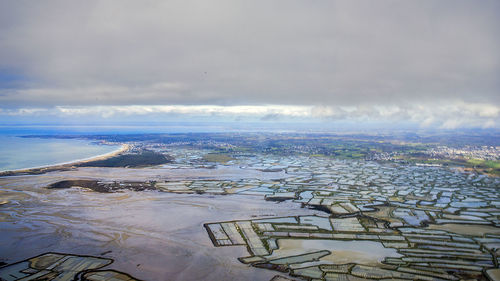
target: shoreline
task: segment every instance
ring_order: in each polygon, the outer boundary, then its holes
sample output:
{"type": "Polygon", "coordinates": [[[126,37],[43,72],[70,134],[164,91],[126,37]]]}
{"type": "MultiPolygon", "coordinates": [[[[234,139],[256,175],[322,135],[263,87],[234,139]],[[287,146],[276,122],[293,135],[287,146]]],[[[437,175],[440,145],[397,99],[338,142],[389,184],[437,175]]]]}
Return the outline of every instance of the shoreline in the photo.
{"type": "Polygon", "coordinates": [[[78,159],[66,162],[49,165],[40,166],[36,167],[25,168],[12,170],[0,171],[0,177],[9,176],[21,175],[32,174],[39,174],[59,170],[67,170],[71,169],[75,165],[89,162],[93,161],[104,160],[121,154],[130,150],[131,146],[128,144],[122,143],[120,148],[111,152],[94,156],[88,157],[89,158],[78,159]]]}

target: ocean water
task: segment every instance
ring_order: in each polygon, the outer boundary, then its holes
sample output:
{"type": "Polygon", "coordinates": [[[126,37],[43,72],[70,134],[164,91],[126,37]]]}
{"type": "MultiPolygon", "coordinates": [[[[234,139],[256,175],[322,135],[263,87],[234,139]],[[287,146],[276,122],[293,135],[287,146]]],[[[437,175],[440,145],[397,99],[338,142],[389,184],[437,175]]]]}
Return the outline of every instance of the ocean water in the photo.
{"type": "Polygon", "coordinates": [[[70,162],[112,152],[120,148],[120,145],[103,145],[95,144],[88,140],[70,139],[40,138],[24,138],[16,136],[4,135],[0,135],[0,171],[4,171],[28,168],[52,165],[62,163],[70,162]]]}

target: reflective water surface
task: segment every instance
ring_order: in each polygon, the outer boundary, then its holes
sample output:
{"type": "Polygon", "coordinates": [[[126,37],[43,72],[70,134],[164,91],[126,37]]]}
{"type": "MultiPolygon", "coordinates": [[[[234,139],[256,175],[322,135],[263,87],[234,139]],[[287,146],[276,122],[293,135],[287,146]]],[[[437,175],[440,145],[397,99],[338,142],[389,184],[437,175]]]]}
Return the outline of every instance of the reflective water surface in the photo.
{"type": "Polygon", "coordinates": [[[276,273],[271,271],[254,268],[239,262],[235,257],[247,255],[246,249],[241,246],[214,249],[203,226],[205,222],[272,216],[282,216],[290,213],[311,214],[316,212],[308,209],[301,209],[299,205],[291,202],[276,203],[263,200],[255,196],[232,195],[220,196],[189,194],[173,194],[154,191],[144,192],[125,191],[116,193],[99,193],[80,188],[49,190],[43,187],[63,177],[54,175],[41,175],[0,178],[1,191],[0,214],[0,262],[11,263],[46,252],[53,251],[84,255],[101,256],[114,259],[113,269],[126,272],[137,278],[148,280],[232,280],[236,275],[241,280],[270,280],[276,273]]]}

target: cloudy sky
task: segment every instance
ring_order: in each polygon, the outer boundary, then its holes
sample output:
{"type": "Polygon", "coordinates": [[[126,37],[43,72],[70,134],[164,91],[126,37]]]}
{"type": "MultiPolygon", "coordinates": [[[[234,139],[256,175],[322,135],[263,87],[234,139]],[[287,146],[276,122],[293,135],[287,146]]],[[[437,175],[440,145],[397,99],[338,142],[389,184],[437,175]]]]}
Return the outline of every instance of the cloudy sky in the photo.
{"type": "Polygon", "coordinates": [[[90,120],[94,122],[125,120],[200,120],[259,121],[382,122],[398,124],[411,123],[421,127],[450,128],[475,127],[500,129],[500,0],[456,0],[300,1],[289,0],[139,1],[44,1],[0,0],[0,118],[5,123],[28,122],[61,122],[69,120],[90,120]]]}

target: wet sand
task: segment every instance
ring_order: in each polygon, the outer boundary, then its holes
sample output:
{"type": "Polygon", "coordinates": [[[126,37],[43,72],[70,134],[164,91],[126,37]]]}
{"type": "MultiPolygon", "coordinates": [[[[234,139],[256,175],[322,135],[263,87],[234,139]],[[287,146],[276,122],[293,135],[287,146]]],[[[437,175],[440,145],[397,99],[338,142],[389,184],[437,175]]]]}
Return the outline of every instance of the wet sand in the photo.
{"type": "Polygon", "coordinates": [[[320,260],[330,264],[338,264],[357,263],[376,266],[381,264],[385,257],[400,257],[396,250],[391,248],[385,248],[380,242],[368,241],[345,241],[333,240],[311,239],[279,239],[278,242],[279,248],[272,253],[271,257],[284,257],[324,250],[328,250],[332,254],[322,257],[320,260]]]}
{"type": "MultiPolygon", "coordinates": [[[[0,206],[0,261],[10,263],[46,252],[53,251],[84,255],[102,256],[116,260],[110,268],[128,273],[137,278],[149,280],[234,280],[235,275],[240,280],[269,280],[278,273],[270,270],[255,268],[241,263],[235,258],[249,255],[247,250],[241,246],[214,248],[203,226],[204,223],[222,221],[277,216],[285,216],[291,213],[299,215],[312,215],[320,212],[307,209],[301,209],[299,204],[288,202],[277,203],[262,200],[262,197],[238,195],[221,196],[165,193],[153,191],[143,192],[126,191],[117,193],[102,194],[79,188],[52,190],[44,188],[47,184],[63,178],[77,176],[78,172],[70,171],[40,175],[8,177],[0,178],[1,198],[8,202],[0,206]]],[[[116,173],[102,168],[98,176],[116,173]]],[[[92,168],[82,170],[92,175],[92,168]]],[[[135,178],[133,171],[125,176],[135,178]]]]}
{"type": "Polygon", "coordinates": [[[456,224],[441,224],[443,225],[436,224],[432,224],[427,228],[437,230],[443,230],[459,234],[477,236],[482,236],[485,234],[500,234],[500,228],[490,225],[478,225],[456,224]]]}
{"type": "Polygon", "coordinates": [[[264,172],[254,169],[243,169],[233,166],[219,166],[215,169],[203,168],[181,169],[176,169],[156,167],[148,168],[118,168],[96,167],[80,167],[75,169],[65,170],[59,170],[48,172],[38,175],[22,175],[3,177],[0,172],[0,183],[4,180],[11,183],[16,182],[26,185],[45,186],[58,181],[72,179],[92,179],[103,181],[170,181],[193,180],[234,180],[249,179],[272,180],[279,180],[289,176],[284,172],[264,172]]]}

